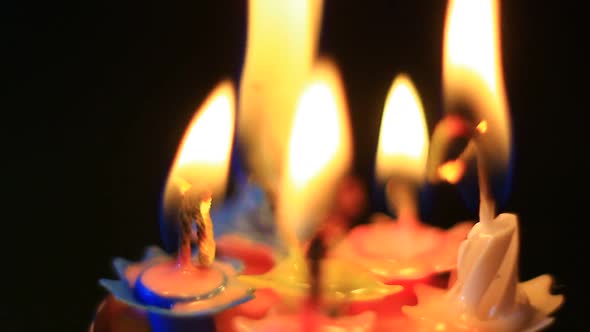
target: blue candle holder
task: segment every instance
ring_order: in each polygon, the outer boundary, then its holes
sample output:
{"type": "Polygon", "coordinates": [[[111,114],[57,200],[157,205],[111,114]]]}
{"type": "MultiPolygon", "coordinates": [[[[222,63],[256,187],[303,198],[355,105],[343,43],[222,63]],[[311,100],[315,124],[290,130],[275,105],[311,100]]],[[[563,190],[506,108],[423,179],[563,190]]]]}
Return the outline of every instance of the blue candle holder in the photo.
{"type": "MultiPolygon", "coordinates": [[[[160,296],[150,296],[149,289],[144,288],[142,282],[137,282],[140,278],[143,271],[152,266],[175,259],[157,246],[150,246],[145,251],[143,258],[138,262],[133,262],[118,257],[113,260],[113,266],[120,280],[102,279],[98,282],[119,300],[132,307],[144,311],[146,314],[153,332],[215,331],[215,323],[213,318],[215,314],[236,306],[253,298],[253,290],[239,282],[234,275],[223,274],[223,284],[215,292],[211,292],[202,297],[190,299],[194,303],[200,301],[209,301],[209,305],[204,302],[197,306],[198,309],[191,309],[175,310],[175,304],[192,303],[180,298],[178,303],[173,299],[160,296]],[[243,291],[226,293],[228,288],[243,287],[243,291]]],[[[213,264],[228,264],[238,275],[243,269],[243,265],[240,261],[232,259],[222,259],[213,264]]]]}

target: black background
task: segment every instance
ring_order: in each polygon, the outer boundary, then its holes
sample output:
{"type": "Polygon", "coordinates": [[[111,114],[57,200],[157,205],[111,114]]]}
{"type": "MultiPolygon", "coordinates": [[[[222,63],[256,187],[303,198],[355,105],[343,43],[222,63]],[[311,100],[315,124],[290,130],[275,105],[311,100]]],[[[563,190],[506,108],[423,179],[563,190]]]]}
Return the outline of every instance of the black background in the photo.
{"type": "MultiPolygon", "coordinates": [[[[3,124],[15,132],[4,139],[7,183],[15,185],[6,192],[13,198],[5,209],[14,213],[4,238],[24,243],[8,250],[11,278],[34,281],[7,289],[16,292],[15,301],[5,301],[1,317],[16,319],[21,328],[36,326],[36,330],[85,331],[97,304],[106,293],[97,285],[98,278],[113,276],[110,263],[113,256],[137,258],[146,245],[159,243],[158,212],[160,192],[178,144],[193,112],[216,83],[224,77],[239,78],[245,46],[246,1],[170,1],[87,1],[71,4],[55,2],[7,4],[3,14],[9,23],[4,40],[7,90],[2,91],[7,105],[3,124]]],[[[501,10],[504,71],[513,125],[516,156],[512,193],[502,211],[518,212],[521,222],[521,276],[523,280],[548,272],[556,277],[556,291],[566,294],[566,305],[558,312],[553,331],[573,331],[588,323],[581,310],[587,248],[582,237],[587,221],[582,173],[587,169],[584,125],[587,97],[582,91],[585,86],[581,48],[588,36],[574,12],[582,10],[561,2],[504,1],[501,10]]],[[[423,99],[430,131],[441,116],[441,56],[445,1],[349,1],[327,0],[320,46],[322,53],[335,59],[344,75],[355,138],[355,171],[369,186],[383,102],[394,75],[402,71],[411,75],[423,99]]],[[[453,188],[443,186],[435,190],[434,205],[426,221],[445,227],[476,214],[465,208],[453,188]]]]}

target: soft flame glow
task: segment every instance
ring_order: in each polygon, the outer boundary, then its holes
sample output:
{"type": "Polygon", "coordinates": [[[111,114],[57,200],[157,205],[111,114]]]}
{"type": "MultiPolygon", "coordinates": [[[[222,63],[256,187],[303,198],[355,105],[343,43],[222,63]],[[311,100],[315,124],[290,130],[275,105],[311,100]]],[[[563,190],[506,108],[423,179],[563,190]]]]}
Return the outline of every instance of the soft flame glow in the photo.
{"type": "Polygon", "coordinates": [[[444,180],[452,184],[455,184],[459,182],[463,176],[465,172],[465,163],[461,160],[453,160],[445,163],[438,168],[439,177],[444,180]]]}
{"type": "Polygon", "coordinates": [[[284,238],[293,245],[312,234],[317,224],[323,221],[322,217],[332,202],[334,191],[339,181],[349,168],[352,156],[351,137],[344,91],[337,68],[331,63],[324,61],[317,65],[299,101],[293,123],[286,162],[286,166],[279,198],[279,219],[284,238]]]}
{"type": "Polygon", "coordinates": [[[487,127],[488,129],[487,122],[488,121],[483,120],[476,126],[476,130],[481,134],[483,134],[487,132],[487,127]]]}
{"type": "Polygon", "coordinates": [[[267,189],[273,190],[278,179],[287,146],[297,100],[307,79],[315,58],[323,4],[323,0],[249,0],[247,43],[244,69],[240,83],[239,118],[239,128],[238,133],[240,140],[247,149],[248,161],[256,179],[267,189]]]}
{"type": "Polygon", "coordinates": [[[423,112],[423,107],[418,93],[411,81],[406,75],[399,75],[393,82],[388,94],[384,108],[377,151],[376,170],[377,179],[384,182],[393,176],[399,176],[421,182],[425,176],[428,148],[428,134],[423,112]]]}
{"type": "Polygon", "coordinates": [[[235,107],[235,95],[233,85],[226,81],[218,85],[195,114],[185,134],[170,172],[166,188],[166,197],[171,193],[175,194],[179,191],[183,193],[190,188],[197,186],[198,189],[220,195],[224,192],[229,168],[230,153],[234,131],[235,107]]]}
{"type": "Polygon", "coordinates": [[[292,130],[292,134],[289,147],[289,175],[297,188],[301,188],[322,171],[334,158],[339,148],[339,141],[341,134],[336,101],[329,86],[323,82],[318,81],[309,84],[299,102],[292,130]],[[322,139],[315,135],[308,133],[324,133],[322,139]]]}
{"type": "Polygon", "coordinates": [[[511,145],[510,122],[502,72],[499,26],[499,11],[498,0],[451,0],[448,9],[445,30],[443,64],[443,77],[445,101],[447,111],[460,113],[475,124],[479,124],[478,129],[480,134],[478,147],[490,171],[505,170],[509,161],[511,145]]]}

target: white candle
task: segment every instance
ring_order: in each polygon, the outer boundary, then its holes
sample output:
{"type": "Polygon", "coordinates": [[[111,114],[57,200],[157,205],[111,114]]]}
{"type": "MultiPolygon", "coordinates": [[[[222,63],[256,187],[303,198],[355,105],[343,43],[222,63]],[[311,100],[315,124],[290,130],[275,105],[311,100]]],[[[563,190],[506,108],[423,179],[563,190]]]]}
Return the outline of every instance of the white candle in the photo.
{"type": "Polygon", "coordinates": [[[435,150],[431,157],[430,176],[444,176],[446,171],[438,167],[451,138],[461,136],[472,139],[460,160],[475,157],[477,161],[480,190],[480,221],[476,223],[459,249],[456,279],[450,290],[446,292],[439,290],[417,290],[419,305],[415,307],[407,307],[403,310],[412,318],[446,330],[460,329],[503,332],[534,331],[544,327],[553,320],[547,316],[562,303],[563,297],[551,295],[549,291],[550,277],[545,275],[526,283],[519,283],[518,270],[519,240],[517,215],[505,213],[495,216],[495,204],[489,184],[490,172],[504,170],[509,162],[510,150],[509,121],[505,96],[499,52],[499,26],[498,3],[494,0],[451,0],[448,7],[444,47],[444,81],[446,109],[459,115],[447,117],[435,131],[432,142],[435,150]],[[456,107],[462,103],[467,106],[467,113],[459,113],[466,110],[456,107]]]}

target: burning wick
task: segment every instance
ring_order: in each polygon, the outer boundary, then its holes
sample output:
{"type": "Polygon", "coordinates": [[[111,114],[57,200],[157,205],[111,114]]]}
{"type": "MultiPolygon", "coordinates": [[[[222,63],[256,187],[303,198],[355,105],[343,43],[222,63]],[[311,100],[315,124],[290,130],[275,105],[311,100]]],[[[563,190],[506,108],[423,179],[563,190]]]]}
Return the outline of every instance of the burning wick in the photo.
{"type": "Polygon", "coordinates": [[[214,260],[216,247],[214,237],[212,222],[209,213],[212,201],[211,192],[202,192],[194,189],[190,189],[184,193],[179,219],[180,225],[178,259],[179,265],[185,267],[191,265],[191,230],[193,222],[197,225],[197,234],[196,243],[198,247],[198,259],[200,264],[204,266],[208,266],[212,264],[214,260]]]}
{"type": "Polygon", "coordinates": [[[308,257],[310,269],[310,302],[316,307],[319,303],[321,292],[321,262],[325,256],[326,252],[326,246],[322,235],[323,234],[319,233],[311,240],[307,255],[308,257]]]}
{"type": "Polygon", "coordinates": [[[466,166],[466,161],[474,157],[476,157],[480,198],[479,217],[480,221],[487,222],[493,220],[496,214],[496,206],[495,201],[491,192],[489,181],[489,174],[482,151],[478,147],[480,139],[487,133],[488,127],[487,121],[483,120],[474,125],[461,117],[456,115],[448,115],[437,124],[433,133],[432,146],[432,151],[429,155],[428,177],[432,181],[444,180],[452,184],[458,183],[464,175],[466,166]],[[442,160],[446,159],[445,155],[453,141],[460,138],[467,139],[468,143],[466,147],[457,159],[447,161],[443,163],[442,160]]]}
{"type": "Polygon", "coordinates": [[[326,252],[326,247],[322,233],[318,232],[311,240],[308,251],[307,256],[309,263],[309,268],[310,288],[308,300],[305,306],[305,313],[302,317],[303,319],[303,331],[315,332],[319,330],[317,315],[319,311],[322,290],[321,286],[322,270],[322,262],[326,252]]]}

